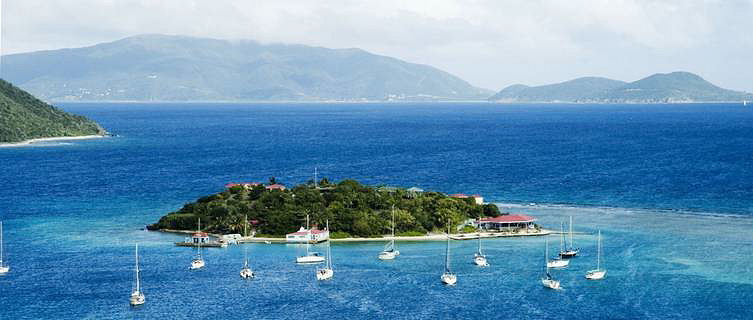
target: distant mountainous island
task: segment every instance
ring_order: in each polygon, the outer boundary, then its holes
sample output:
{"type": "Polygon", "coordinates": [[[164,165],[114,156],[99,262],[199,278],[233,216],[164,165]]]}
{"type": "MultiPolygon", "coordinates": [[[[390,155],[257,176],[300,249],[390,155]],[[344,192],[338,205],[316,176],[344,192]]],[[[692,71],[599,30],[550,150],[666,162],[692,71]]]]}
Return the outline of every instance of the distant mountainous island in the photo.
{"type": "Polygon", "coordinates": [[[540,86],[510,85],[488,99],[497,102],[520,103],[536,102],[551,103],[559,102],[564,103],[679,103],[702,102],[737,102],[745,100],[753,100],[753,94],[725,89],[716,86],[697,75],[687,72],[674,72],[665,74],[655,74],[640,80],[632,82],[627,82],[597,77],[584,77],[560,83],[540,86]]]}
{"type": "Polygon", "coordinates": [[[13,143],[38,138],[83,136],[92,135],[102,135],[106,133],[98,124],[82,116],[69,114],[41,101],[30,94],[16,87],[7,81],[0,79],[0,143],[13,143]]]}
{"type": "Polygon", "coordinates": [[[141,35],[87,47],[6,55],[2,57],[3,77],[45,100],[56,101],[330,101],[398,100],[417,101],[456,100],[482,100],[494,93],[485,89],[476,88],[460,78],[430,66],[405,62],[394,58],[373,54],[360,49],[332,49],[300,45],[278,44],[262,44],[252,41],[234,41],[166,35],[141,35]]]}

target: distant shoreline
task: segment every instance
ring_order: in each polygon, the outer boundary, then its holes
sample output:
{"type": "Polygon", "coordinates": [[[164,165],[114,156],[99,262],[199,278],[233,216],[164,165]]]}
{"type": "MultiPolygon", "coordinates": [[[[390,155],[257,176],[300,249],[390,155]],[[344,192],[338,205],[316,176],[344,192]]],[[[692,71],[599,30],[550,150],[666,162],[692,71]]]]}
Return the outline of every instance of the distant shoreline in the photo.
{"type": "Polygon", "coordinates": [[[105,135],[87,135],[85,136],[75,136],[53,137],[37,138],[25,140],[20,142],[6,143],[0,143],[0,148],[5,147],[18,147],[29,146],[35,143],[43,142],[60,141],[76,140],[95,139],[108,137],[105,135]]]}

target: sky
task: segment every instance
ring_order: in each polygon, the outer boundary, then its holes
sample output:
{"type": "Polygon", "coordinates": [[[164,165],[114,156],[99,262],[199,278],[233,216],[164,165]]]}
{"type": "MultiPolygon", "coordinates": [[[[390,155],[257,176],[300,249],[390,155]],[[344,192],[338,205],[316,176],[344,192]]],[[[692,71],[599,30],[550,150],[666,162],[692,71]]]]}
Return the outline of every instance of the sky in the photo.
{"type": "Polygon", "coordinates": [[[458,76],[474,85],[495,91],[512,84],[538,85],[564,81],[583,76],[600,76],[627,81],[634,81],[654,73],[683,70],[693,72],[722,87],[753,92],[753,0],[664,1],[633,0],[593,1],[573,0],[382,0],[376,1],[246,0],[1,0],[0,41],[2,54],[85,46],[145,33],[172,34],[235,40],[250,39],[265,43],[292,43],[337,48],[358,48],[416,63],[428,64],[458,76]]]}

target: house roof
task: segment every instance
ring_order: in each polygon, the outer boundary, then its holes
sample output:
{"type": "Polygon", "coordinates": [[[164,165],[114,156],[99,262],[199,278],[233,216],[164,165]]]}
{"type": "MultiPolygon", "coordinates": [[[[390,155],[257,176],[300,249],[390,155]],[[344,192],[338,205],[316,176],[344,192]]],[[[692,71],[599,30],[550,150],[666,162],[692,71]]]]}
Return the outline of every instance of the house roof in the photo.
{"type": "Polygon", "coordinates": [[[482,218],[478,221],[481,223],[485,222],[498,223],[515,223],[532,222],[536,220],[535,218],[527,215],[519,214],[510,214],[508,215],[502,215],[495,217],[490,217],[482,218]]]}

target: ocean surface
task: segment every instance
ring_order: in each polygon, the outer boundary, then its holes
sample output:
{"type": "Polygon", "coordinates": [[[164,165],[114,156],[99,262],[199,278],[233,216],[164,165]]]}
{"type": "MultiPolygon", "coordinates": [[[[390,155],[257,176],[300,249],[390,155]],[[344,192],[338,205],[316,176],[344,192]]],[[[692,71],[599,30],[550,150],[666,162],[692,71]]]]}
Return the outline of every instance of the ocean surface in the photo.
{"type": "MultiPolygon", "coordinates": [[[[26,147],[0,148],[0,220],[4,221],[6,258],[12,272],[0,278],[0,319],[495,319],[750,319],[753,302],[753,109],[731,104],[649,105],[500,105],[480,103],[363,104],[196,104],[62,104],[62,109],[91,117],[118,136],[112,138],[44,143],[26,147]],[[293,259],[304,249],[294,245],[247,244],[257,279],[243,282],[238,276],[244,247],[205,250],[207,269],[194,272],[187,270],[194,250],[172,245],[184,236],[143,231],[143,226],[203,195],[220,191],[227,182],[264,181],[273,176],[290,186],[311,179],[315,167],[330,180],[354,178],[366,183],[420,188],[450,193],[479,193],[505,211],[534,215],[544,227],[555,228],[571,215],[575,219],[575,244],[583,249],[568,269],[553,271],[565,290],[553,291],[543,289],[544,237],[484,240],[491,268],[478,268],[471,264],[476,242],[452,242],[452,266],[459,278],[457,287],[442,286],[444,242],[398,243],[401,256],[391,263],[377,260],[382,243],[332,244],[335,278],[319,284],[314,278],[314,266],[296,266],[293,259]],[[148,303],[135,309],[128,305],[133,276],[134,243],[140,243],[143,288],[148,303]],[[584,273],[595,266],[595,231],[602,230],[608,279],[596,283],[584,280],[584,273]]],[[[549,237],[552,253],[558,246],[558,236],[549,237]]]]}

